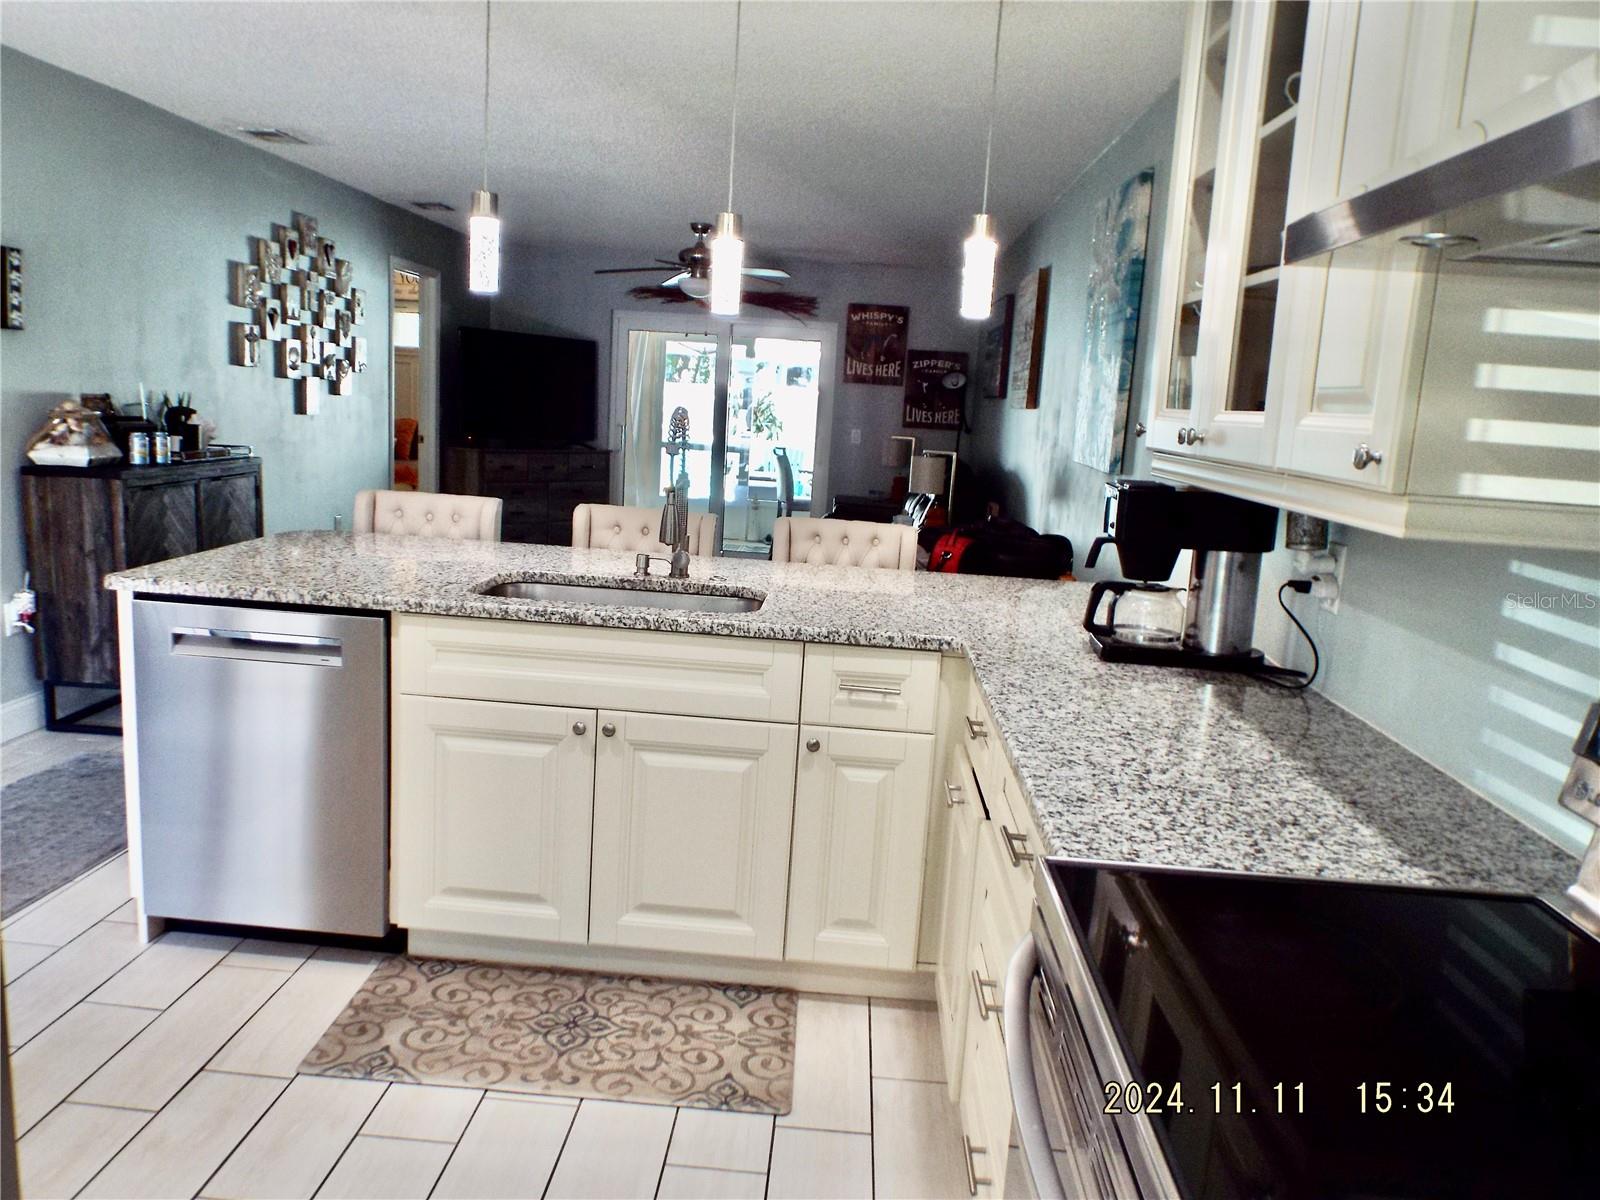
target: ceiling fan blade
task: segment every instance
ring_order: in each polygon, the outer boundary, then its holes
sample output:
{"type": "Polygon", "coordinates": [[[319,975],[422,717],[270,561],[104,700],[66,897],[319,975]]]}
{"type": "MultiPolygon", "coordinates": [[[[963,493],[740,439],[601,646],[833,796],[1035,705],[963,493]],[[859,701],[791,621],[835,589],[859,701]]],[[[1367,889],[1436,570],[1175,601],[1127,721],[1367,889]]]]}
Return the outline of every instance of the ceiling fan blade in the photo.
{"type": "Polygon", "coordinates": [[[630,268],[598,269],[594,273],[598,275],[608,274],[653,272],[658,273],[662,267],[658,265],[630,268]]]}
{"type": "Polygon", "coordinates": [[[747,267],[743,269],[743,274],[751,277],[767,279],[787,279],[791,277],[790,273],[785,270],[772,268],[765,268],[747,267]]]}
{"type": "Polygon", "coordinates": [[[656,261],[662,265],[672,267],[678,267],[682,265],[681,260],[677,259],[672,259],[658,258],[656,261]]]}
{"type": "Polygon", "coordinates": [[[688,271],[681,271],[673,276],[665,280],[658,286],[665,287],[671,287],[679,285],[682,281],[689,277],[688,271]]]}

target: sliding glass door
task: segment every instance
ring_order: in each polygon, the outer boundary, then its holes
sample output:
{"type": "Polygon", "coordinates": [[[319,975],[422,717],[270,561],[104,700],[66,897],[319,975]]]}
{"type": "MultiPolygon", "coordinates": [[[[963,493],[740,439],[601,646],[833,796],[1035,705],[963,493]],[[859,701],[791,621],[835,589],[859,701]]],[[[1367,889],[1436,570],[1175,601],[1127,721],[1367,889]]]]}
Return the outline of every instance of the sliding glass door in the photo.
{"type": "Polygon", "coordinates": [[[824,387],[832,362],[832,329],[809,327],[795,321],[696,326],[695,322],[655,316],[619,314],[616,331],[622,391],[617,401],[622,437],[622,495],[625,505],[659,507],[666,487],[678,485],[692,510],[718,516],[719,553],[763,557],[770,552],[772,524],[779,515],[811,512],[816,489],[825,487],[829,398],[824,387]]]}

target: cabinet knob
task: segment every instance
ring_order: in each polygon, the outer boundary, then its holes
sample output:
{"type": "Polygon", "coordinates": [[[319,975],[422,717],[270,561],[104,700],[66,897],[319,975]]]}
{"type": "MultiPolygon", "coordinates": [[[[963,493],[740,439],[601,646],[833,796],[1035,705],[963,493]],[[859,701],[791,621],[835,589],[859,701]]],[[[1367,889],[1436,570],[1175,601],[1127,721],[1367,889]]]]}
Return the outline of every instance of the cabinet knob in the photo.
{"type": "Polygon", "coordinates": [[[1143,437],[1147,431],[1145,424],[1142,422],[1136,422],[1133,432],[1135,438],[1143,437]]]}
{"type": "Polygon", "coordinates": [[[602,735],[609,738],[614,736],[616,732],[616,726],[612,723],[608,722],[601,725],[601,731],[602,735]]]}
{"type": "Polygon", "coordinates": [[[572,729],[572,733],[580,737],[585,735],[587,731],[586,723],[582,721],[578,721],[573,724],[572,729]]]}
{"type": "Polygon", "coordinates": [[[820,740],[816,738],[811,738],[806,741],[805,745],[807,750],[814,753],[820,751],[820,740]]]}
{"type": "Polygon", "coordinates": [[[1374,451],[1365,443],[1360,443],[1352,455],[1352,465],[1357,470],[1363,470],[1373,464],[1381,464],[1384,456],[1381,452],[1374,451]]]}
{"type": "Polygon", "coordinates": [[[1205,431],[1190,427],[1188,430],[1188,444],[1193,445],[1198,445],[1204,442],[1206,438],[1205,431]]]}
{"type": "Polygon", "coordinates": [[[1180,427],[1176,433],[1176,441],[1179,446],[1188,444],[1188,429],[1180,427]]]}

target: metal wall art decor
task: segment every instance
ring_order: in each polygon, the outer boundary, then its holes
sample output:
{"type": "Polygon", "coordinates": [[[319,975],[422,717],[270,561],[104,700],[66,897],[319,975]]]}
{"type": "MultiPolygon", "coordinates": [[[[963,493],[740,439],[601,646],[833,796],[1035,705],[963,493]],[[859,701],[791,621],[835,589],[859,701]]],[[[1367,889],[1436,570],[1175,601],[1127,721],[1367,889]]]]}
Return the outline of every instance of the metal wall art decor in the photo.
{"type": "Polygon", "coordinates": [[[0,272],[3,276],[3,298],[0,302],[0,328],[11,330],[22,330],[24,326],[22,296],[22,277],[23,265],[21,248],[5,246],[0,248],[0,272]]]}
{"type": "Polygon", "coordinates": [[[229,323],[229,357],[231,364],[254,369],[261,363],[261,342],[272,342],[275,375],[293,381],[295,411],[307,415],[317,413],[323,388],[331,395],[351,395],[354,377],[367,368],[367,340],[354,332],[365,320],[365,294],[353,285],[353,264],[338,256],[334,241],[320,237],[317,218],[295,213],[288,225],[274,225],[270,236],[249,239],[250,261],[230,263],[229,302],[250,312],[248,319],[229,323]]]}

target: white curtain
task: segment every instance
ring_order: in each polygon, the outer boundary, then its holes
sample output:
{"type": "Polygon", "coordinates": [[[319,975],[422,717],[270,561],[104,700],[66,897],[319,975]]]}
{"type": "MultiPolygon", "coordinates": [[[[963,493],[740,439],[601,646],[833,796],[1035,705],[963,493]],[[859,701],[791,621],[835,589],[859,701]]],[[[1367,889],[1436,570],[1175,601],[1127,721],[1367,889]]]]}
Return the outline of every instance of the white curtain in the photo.
{"type": "Polygon", "coordinates": [[[626,439],[623,486],[623,504],[647,507],[659,505],[662,493],[660,440],[662,435],[666,343],[671,334],[647,331],[630,331],[628,357],[626,439]]]}

